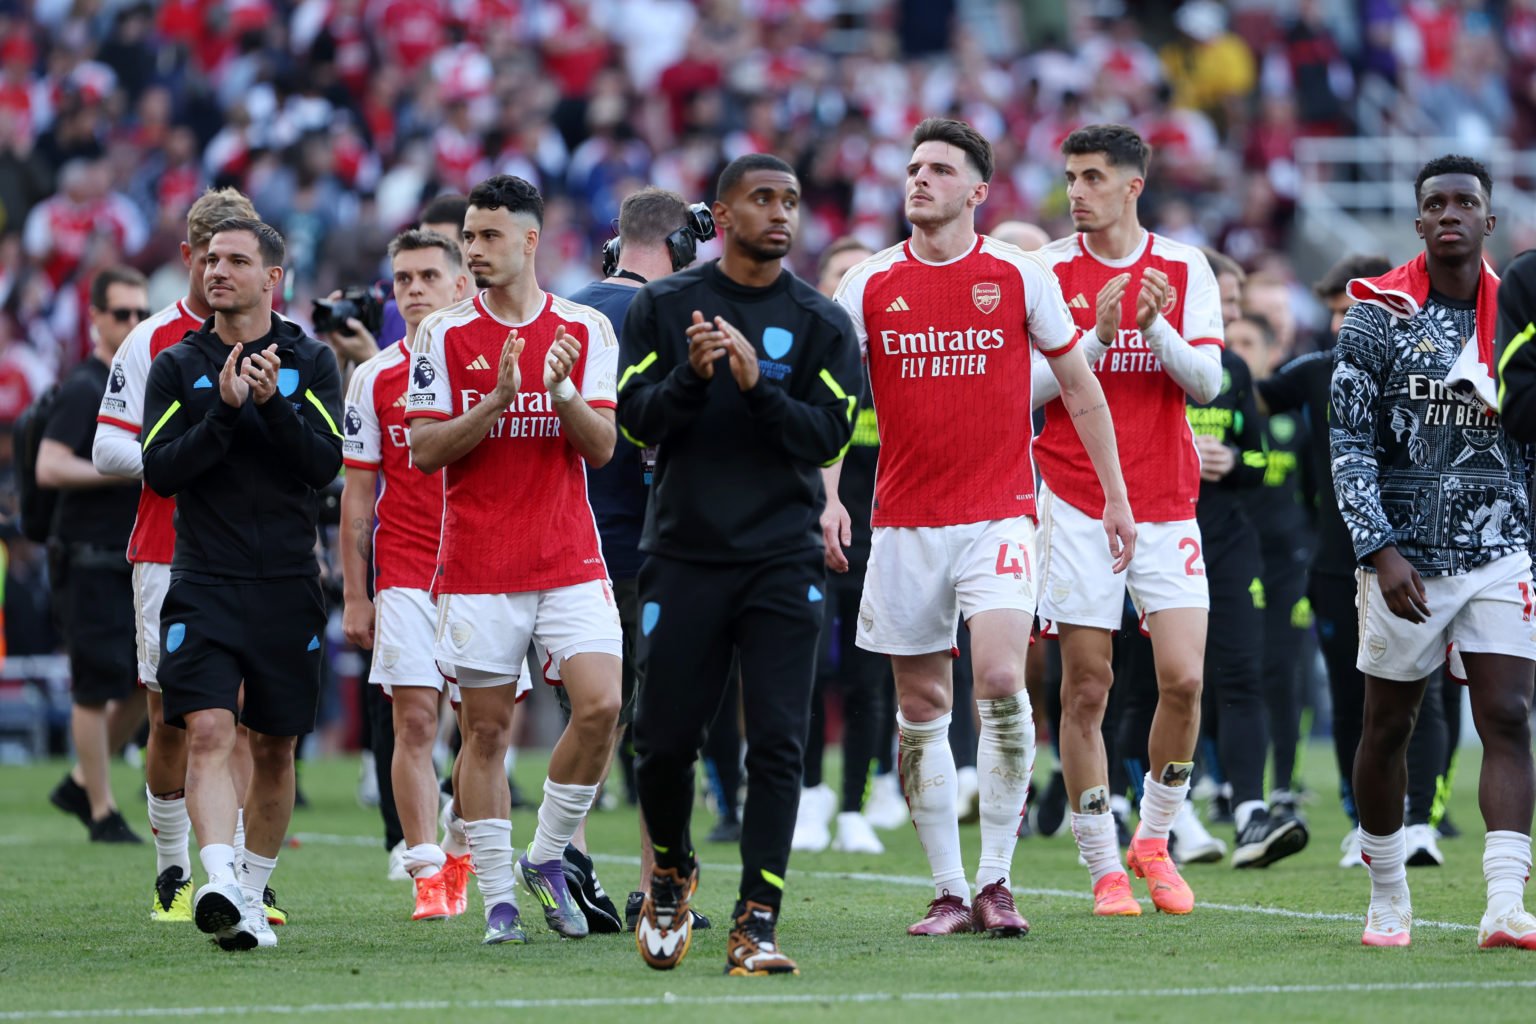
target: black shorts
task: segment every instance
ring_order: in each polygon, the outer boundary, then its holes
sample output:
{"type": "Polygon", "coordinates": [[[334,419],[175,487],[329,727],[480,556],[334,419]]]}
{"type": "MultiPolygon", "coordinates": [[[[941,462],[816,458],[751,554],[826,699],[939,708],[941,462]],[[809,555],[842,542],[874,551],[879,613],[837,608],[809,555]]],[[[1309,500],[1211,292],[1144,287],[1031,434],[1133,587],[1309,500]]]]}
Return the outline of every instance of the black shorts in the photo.
{"type": "Polygon", "coordinates": [[[275,736],[299,736],[313,730],[317,714],[327,612],[317,578],[292,578],[272,581],[205,584],[173,579],[163,602],[160,622],[161,656],[158,673],[167,724],[185,728],[185,716],[192,711],[220,708],[236,713],[242,723],[258,733],[275,736]],[[237,704],[242,680],[245,687],[243,710],[237,704]]]}
{"type": "Polygon", "coordinates": [[[83,567],[77,564],[56,565],[53,594],[56,622],[64,635],[70,664],[73,703],[94,706],[133,696],[137,681],[137,658],[135,638],[134,603],[131,567],[124,561],[110,567],[83,567]]]}

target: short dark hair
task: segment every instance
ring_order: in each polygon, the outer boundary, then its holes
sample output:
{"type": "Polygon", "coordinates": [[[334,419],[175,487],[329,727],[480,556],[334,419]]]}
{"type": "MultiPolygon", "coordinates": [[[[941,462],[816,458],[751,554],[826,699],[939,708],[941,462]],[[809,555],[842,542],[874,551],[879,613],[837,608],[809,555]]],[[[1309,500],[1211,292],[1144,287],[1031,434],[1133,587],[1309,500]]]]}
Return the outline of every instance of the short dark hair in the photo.
{"type": "Polygon", "coordinates": [[[445,254],[450,266],[457,268],[463,266],[463,254],[457,243],[439,232],[423,229],[409,229],[398,234],[389,243],[388,254],[392,260],[400,252],[425,250],[434,248],[439,249],[445,254]]]}
{"type": "Polygon", "coordinates": [[[1274,347],[1278,342],[1278,334],[1272,322],[1264,314],[1244,309],[1239,316],[1226,326],[1230,328],[1231,324],[1244,321],[1251,323],[1257,328],[1261,334],[1266,348],[1274,347]]]}
{"type": "Polygon", "coordinates": [[[1218,277],[1224,274],[1234,277],[1240,285],[1246,281],[1247,276],[1241,265],[1233,258],[1209,246],[1202,246],[1201,250],[1214,276],[1218,277]]]}
{"type": "Polygon", "coordinates": [[[1482,187],[1485,198],[1491,200],[1493,186],[1491,176],[1485,166],[1480,162],[1470,157],[1454,154],[1448,154],[1429,160],[1419,171],[1415,180],[1415,193],[1416,205],[1421,197],[1424,183],[1431,177],[1448,174],[1466,174],[1476,177],[1482,187]]]}
{"type": "Polygon", "coordinates": [[[1378,255],[1366,255],[1354,254],[1343,258],[1331,266],[1313,286],[1314,293],[1320,298],[1327,300],[1344,293],[1350,280],[1357,278],[1369,278],[1379,276],[1391,269],[1392,265],[1388,258],[1378,255]]]}
{"type": "Polygon", "coordinates": [[[274,227],[260,220],[249,218],[229,218],[215,225],[209,239],[220,233],[229,232],[244,232],[252,234],[257,240],[259,253],[264,267],[281,266],[285,259],[286,249],[284,239],[274,227]]]}
{"type": "Polygon", "coordinates": [[[921,121],[913,131],[912,144],[914,149],[923,143],[933,141],[949,144],[963,151],[983,182],[990,182],[995,166],[992,147],[989,141],[967,122],[946,118],[932,117],[921,121]]]}
{"type": "Polygon", "coordinates": [[[819,258],[817,266],[817,278],[823,276],[832,259],[843,252],[858,250],[871,252],[875,251],[855,236],[842,236],[831,243],[824,249],[819,258]]]}
{"type": "Polygon", "coordinates": [[[96,274],[91,282],[89,300],[91,307],[100,312],[107,312],[108,292],[113,285],[124,285],[148,289],[147,281],[143,274],[133,268],[119,265],[107,267],[96,274]]]}
{"type": "Polygon", "coordinates": [[[1119,124],[1096,124],[1079,128],[1068,135],[1061,145],[1061,153],[1066,156],[1103,153],[1111,166],[1135,168],[1143,178],[1147,173],[1151,155],[1150,148],[1141,136],[1131,127],[1119,124]]]}
{"type": "Polygon", "coordinates": [[[737,186],[748,173],[761,170],[778,171],[794,175],[794,168],[779,157],[769,154],[755,153],[742,155],[733,160],[721,171],[716,183],[716,199],[720,201],[737,186]]]}
{"type": "Polygon", "coordinates": [[[479,183],[471,191],[467,200],[467,207],[474,207],[487,210],[504,209],[513,214],[525,213],[531,215],[539,226],[543,225],[544,201],[538,189],[528,181],[518,176],[502,174],[491,177],[479,183]]]}
{"type": "Polygon", "coordinates": [[[667,237],[687,222],[687,203],[679,193],[652,186],[646,186],[624,197],[620,208],[618,230],[620,239],[626,244],[655,245],[663,243],[667,237]]]}
{"type": "Polygon", "coordinates": [[[452,223],[462,228],[469,202],[468,198],[459,193],[448,193],[437,196],[428,202],[421,212],[417,224],[443,224],[452,223]]]}

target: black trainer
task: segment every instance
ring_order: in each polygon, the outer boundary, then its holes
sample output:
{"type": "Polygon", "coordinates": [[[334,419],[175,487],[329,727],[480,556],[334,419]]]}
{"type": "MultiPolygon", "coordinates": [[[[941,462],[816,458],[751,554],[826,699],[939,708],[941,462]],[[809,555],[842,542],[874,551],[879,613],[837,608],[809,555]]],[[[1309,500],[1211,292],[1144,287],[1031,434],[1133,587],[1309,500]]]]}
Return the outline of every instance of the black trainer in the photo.
{"type": "Polygon", "coordinates": [[[88,829],[92,825],[91,810],[88,794],[84,788],[74,781],[71,775],[67,774],[50,794],[50,802],[62,812],[76,816],[88,829]]]}
{"type": "MultiPolygon", "coordinates": [[[[644,891],[633,891],[627,895],[625,911],[625,931],[633,933],[636,929],[645,895],[644,891]]],[[[690,907],[692,922],[691,926],[693,930],[709,930],[712,926],[712,922],[708,917],[695,908],[690,907]]]]}
{"type": "Polygon", "coordinates": [[[143,839],[132,830],[117,810],[113,810],[101,819],[90,823],[90,838],[91,842],[134,844],[143,844],[143,839]]]}
{"type": "Polygon", "coordinates": [[[598,878],[591,858],[573,845],[567,844],[562,859],[562,870],[571,893],[586,918],[590,934],[618,934],[621,930],[621,923],[616,906],[604,890],[598,878]]]}
{"type": "Polygon", "coordinates": [[[1307,827],[1300,817],[1273,817],[1266,808],[1253,811],[1247,824],[1238,835],[1232,859],[1234,868],[1264,868],[1305,848],[1309,839],[1307,827]]]}

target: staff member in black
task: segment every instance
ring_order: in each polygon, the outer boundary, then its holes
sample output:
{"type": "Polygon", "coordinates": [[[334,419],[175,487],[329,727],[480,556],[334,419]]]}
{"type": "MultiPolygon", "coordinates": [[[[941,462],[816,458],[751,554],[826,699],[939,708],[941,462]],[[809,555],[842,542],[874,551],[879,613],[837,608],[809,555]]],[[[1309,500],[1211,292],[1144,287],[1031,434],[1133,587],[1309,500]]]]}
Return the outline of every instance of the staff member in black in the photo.
{"type": "Polygon", "coordinates": [[[187,805],[209,880],[194,897],[194,920],[227,950],[276,945],[261,899],[293,811],[295,738],[312,729],[317,709],[325,615],[315,554],[319,490],[332,481],[341,467],[340,376],[332,351],[272,312],[272,301],[283,279],[284,242],[273,228],[256,220],[223,221],[210,239],[204,289],[214,315],[197,331],[156,358],[149,375],[145,402],[144,479],[158,494],[177,497],[176,544],[170,587],[162,605],[160,678],[166,722],[188,729],[187,805]],[[249,731],[254,770],[245,801],[245,856],[237,871],[232,844],[238,798],[229,769],[237,715],[249,731]],[[243,710],[236,705],[242,679],[245,687],[243,710]]]}
{"type": "Polygon", "coordinates": [[[851,437],[860,378],[859,352],[849,319],[835,304],[781,266],[799,224],[800,185],[791,168],[776,157],[754,153],[731,162],[719,177],[713,215],[724,239],[723,257],[642,288],[628,312],[622,337],[618,422],[629,441],[659,449],[640,549],[648,555],[639,576],[641,659],[646,664],[634,722],[637,787],[657,859],[635,936],[642,956],[652,968],[669,969],[681,962],[690,941],[689,901],[698,879],[689,831],[694,763],[705,731],[726,689],[733,647],[740,654],[749,786],[741,843],[743,873],[727,950],[728,975],[799,973],[794,962],[777,949],[775,932],[798,801],[826,583],[819,518],[824,499],[819,467],[841,458],[851,437]]]}
{"type": "Polygon", "coordinates": [[[63,380],[36,454],[37,485],[60,490],[48,544],[54,614],[66,639],[71,675],[71,733],[78,761],[50,796],[56,807],[79,816],[93,842],[142,843],[120,815],[110,787],[109,770],[112,755],[145,720],[145,701],[136,684],[132,574],[125,553],[137,510],[137,493],[128,480],[98,473],[91,461],[98,406],[108,385],[112,359],[133,328],[149,314],[145,278],[130,267],[101,270],[90,283],[90,314],[94,351],[63,380]]]}

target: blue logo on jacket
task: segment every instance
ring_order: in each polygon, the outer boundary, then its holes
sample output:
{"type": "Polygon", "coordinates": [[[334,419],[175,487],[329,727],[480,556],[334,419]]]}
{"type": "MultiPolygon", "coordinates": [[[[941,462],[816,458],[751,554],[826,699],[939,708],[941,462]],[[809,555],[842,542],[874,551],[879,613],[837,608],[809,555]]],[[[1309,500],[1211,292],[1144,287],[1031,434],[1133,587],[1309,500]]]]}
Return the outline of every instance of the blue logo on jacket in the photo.
{"type": "Polygon", "coordinates": [[[214,386],[207,375],[202,375],[194,382],[193,389],[208,389],[214,386]]]}
{"type": "Polygon", "coordinates": [[[186,633],[186,626],[182,623],[174,623],[168,626],[165,644],[166,653],[174,653],[183,644],[186,633]]]}
{"type": "Polygon", "coordinates": [[[299,373],[297,369],[287,368],[279,368],[277,384],[279,392],[285,397],[291,396],[297,389],[299,382],[299,373]]]}
{"type": "Polygon", "coordinates": [[[778,360],[783,358],[792,348],[794,341],[793,332],[777,326],[766,328],[763,333],[762,343],[765,351],[771,359],[778,360]]]}

